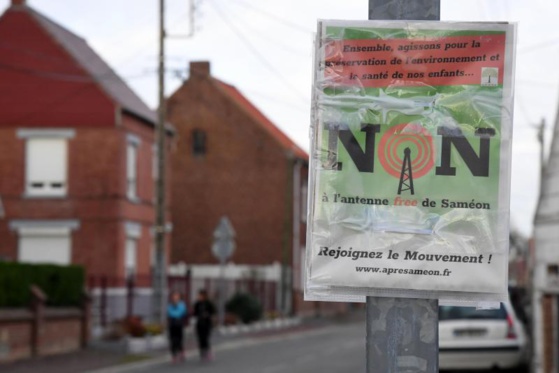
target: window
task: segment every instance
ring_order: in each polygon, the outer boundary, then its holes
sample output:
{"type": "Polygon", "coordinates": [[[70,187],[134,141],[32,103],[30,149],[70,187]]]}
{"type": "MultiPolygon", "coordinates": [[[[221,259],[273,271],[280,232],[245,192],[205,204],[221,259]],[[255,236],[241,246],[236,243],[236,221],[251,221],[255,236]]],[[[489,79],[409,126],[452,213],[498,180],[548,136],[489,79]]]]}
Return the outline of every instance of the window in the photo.
{"type": "Polygon", "coordinates": [[[68,139],[74,136],[74,130],[42,130],[20,129],[17,133],[17,137],[26,139],[25,150],[25,194],[31,196],[66,196],[68,187],[67,171],[68,165],[68,139]]]}
{"type": "Polygon", "coordinates": [[[126,193],[128,198],[132,200],[137,200],[137,191],[138,159],[138,148],[140,144],[140,140],[137,136],[129,134],[127,140],[126,167],[126,172],[127,188],[126,193]]]}
{"type": "Polygon", "coordinates": [[[129,199],[135,199],[137,196],[136,192],[137,190],[136,185],[137,187],[137,150],[136,145],[129,143],[127,146],[127,195],[129,199]]]}
{"type": "Polygon", "coordinates": [[[141,225],[137,223],[133,222],[125,222],[125,231],[126,237],[124,251],[124,268],[126,277],[129,278],[134,277],[137,273],[137,250],[138,241],[141,237],[141,225]]]}
{"type": "Polygon", "coordinates": [[[193,155],[198,156],[204,155],[206,152],[206,145],[207,139],[206,134],[203,130],[196,129],[192,131],[192,149],[193,155]]]}
{"type": "Polygon", "coordinates": [[[478,309],[475,307],[447,306],[439,306],[439,320],[488,320],[492,319],[497,320],[507,320],[507,313],[502,302],[499,309],[478,309]]]}
{"type": "Polygon", "coordinates": [[[48,263],[64,265],[68,265],[72,263],[72,258],[71,231],[79,226],[77,221],[11,221],[9,227],[18,231],[19,238],[18,249],[18,261],[29,263],[48,263]]]}
{"type": "Polygon", "coordinates": [[[136,275],[137,263],[137,243],[136,239],[132,238],[127,238],[125,245],[125,269],[126,277],[130,277],[136,275]]]}

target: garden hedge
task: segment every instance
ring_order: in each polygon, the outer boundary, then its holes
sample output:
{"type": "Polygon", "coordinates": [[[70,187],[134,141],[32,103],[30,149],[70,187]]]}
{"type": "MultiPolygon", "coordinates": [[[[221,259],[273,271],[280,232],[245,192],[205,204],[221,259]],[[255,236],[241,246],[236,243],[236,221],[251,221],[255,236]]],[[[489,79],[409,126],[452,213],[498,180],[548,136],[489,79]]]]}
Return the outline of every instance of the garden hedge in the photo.
{"type": "Polygon", "coordinates": [[[229,299],[225,306],[226,311],[237,316],[243,323],[247,324],[251,322],[259,320],[262,316],[263,311],[260,302],[253,296],[249,294],[245,293],[237,293],[230,299],[229,299]]]}
{"type": "Polygon", "coordinates": [[[83,296],[85,275],[83,267],[74,265],[68,266],[64,266],[49,264],[32,264],[9,262],[0,262],[0,307],[25,307],[29,306],[31,299],[30,286],[34,285],[38,286],[47,296],[47,305],[55,307],[66,306],[78,306],[81,302],[83,296]]]}

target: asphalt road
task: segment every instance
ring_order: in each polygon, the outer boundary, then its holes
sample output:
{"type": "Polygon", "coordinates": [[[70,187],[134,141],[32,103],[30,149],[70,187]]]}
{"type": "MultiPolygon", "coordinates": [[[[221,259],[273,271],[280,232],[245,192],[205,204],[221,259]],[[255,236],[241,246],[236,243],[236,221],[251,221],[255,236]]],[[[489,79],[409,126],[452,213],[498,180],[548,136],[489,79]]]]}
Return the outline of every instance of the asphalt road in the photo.
{"type": "Polygon", "coordinates": [[[357,323],[328,327],[304,332],[266,337],[258,337],[241,341],[234,341],[220,345],[216,350],[214,361],[202,363],[196,356],[189,356],[185,362],[176,364],[166,363],[137,369],[132,372],[151,372],[155,371],[164,373],[181,372],[228,373],[288,373],[310,373],[314,372],[331,373],[350,372],[365,373],[365,324],[357,323]]]}
{"type": "MultiPolygon", "coordinates": [[[[215,359],[210,362],[201,362],[194,352],[190,352],[185,362],[175,364],[171,364],[166,357],[132,369],[101,371],[105,373],[134,373],[147,372],[176,373],[180,372],[207,373],[328,373],[365,373],[365,324],[362,322],[341,324],[302,331],[289,331],[278,335],[264,336],[257,336],[220,342],[215,349],[215,359]]],[[[509,371],[512,373],[525,373],[530,371],[525,367],[509,371]]],[[[482,373],[491,373],[486,371],[482,373]]]]}

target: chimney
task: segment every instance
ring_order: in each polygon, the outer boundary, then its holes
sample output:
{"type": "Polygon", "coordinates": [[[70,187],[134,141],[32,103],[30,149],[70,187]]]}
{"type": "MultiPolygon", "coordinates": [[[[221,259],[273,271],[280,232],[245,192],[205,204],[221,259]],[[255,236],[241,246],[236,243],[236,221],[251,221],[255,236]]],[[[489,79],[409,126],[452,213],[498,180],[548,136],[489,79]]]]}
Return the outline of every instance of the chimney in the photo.
{"type": "Polygon", "coordinates": [[[205,78],[210,76],[210,62],[208,61],[194,61],[190,62],[190,77],[193,78],[205,78]]]}
{"type": "Polygon", "coordinates": [[[25,6],[26,4],[26,0],[11,0],[11,5],[14,6],[25,6]]]}

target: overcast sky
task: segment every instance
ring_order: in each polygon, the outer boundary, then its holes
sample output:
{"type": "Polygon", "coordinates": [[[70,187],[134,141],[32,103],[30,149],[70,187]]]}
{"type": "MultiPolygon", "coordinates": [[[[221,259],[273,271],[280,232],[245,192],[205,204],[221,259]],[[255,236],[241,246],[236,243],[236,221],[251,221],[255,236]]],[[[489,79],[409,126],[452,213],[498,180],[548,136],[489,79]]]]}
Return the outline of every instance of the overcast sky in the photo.
{"type": "MultiPolygon", "coordinates": [[[[339,19],[364,20],[368,14],[368,0],[284,0],[280,1],[246,0],[195,0],[195,35],[188,38],[168,38],[167,43],[167,64],[166,93],[171,94],[188,74],[187,67],[190,60],[209,60],[214,76],[237,87],[260,109],[298,144],[307,150],[312,69],[312,41],[317,19],[339,19]]],[[[509,21],[518,23],[519,29],[517,49],[511,214],[512,225],[526,235],[530,235],[539,185],[539,148],[534,127],[544,118],[549,126],[546,135],[549,142],[557,108],[559,81],[559,27],[559,0],[441,0],[442,21],[509,21]]],[[[28,0],[29,5],[83,37],[128,83],[153,109],[157,104],[157,82],[158,0],[28,0]]],[[[171,36],[186,35],[190,30],[188,0],[166,0],[167,15],[166,19],[167,33],[171,36]]],[[[8,6],[10,0],[0,0],[1,11],[8,6]]]]}

